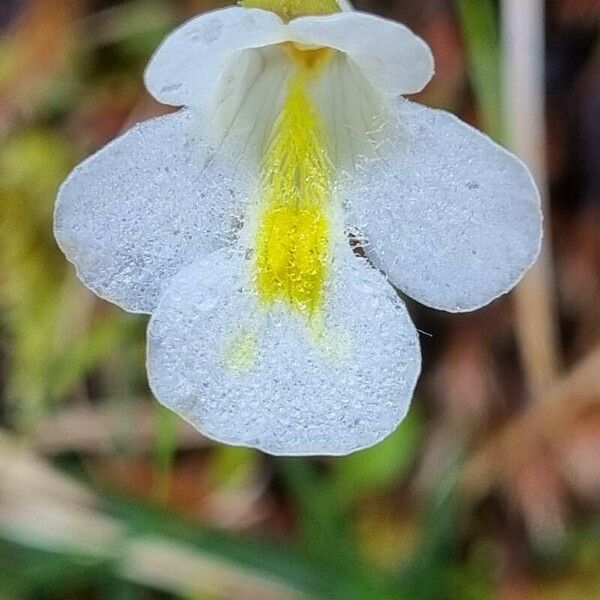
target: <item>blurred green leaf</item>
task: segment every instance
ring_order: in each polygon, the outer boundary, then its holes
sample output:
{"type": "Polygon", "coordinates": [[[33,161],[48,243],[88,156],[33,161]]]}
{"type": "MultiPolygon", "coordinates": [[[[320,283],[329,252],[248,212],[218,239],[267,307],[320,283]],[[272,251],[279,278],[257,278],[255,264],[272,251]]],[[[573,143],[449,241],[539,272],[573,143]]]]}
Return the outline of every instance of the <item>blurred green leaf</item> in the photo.
{"type": "Polygon", "coordinates": [[[66,139],[46,129],[32,129],[10,137],[0,150],[0,171],[4,174],[0,184],[3,201],[0,205],[0,219],[3,224],[0,234],[0,247],[4,260],[1,266],[0,304],[4,310],[11,351],[8,358],[10,363],[9,380],[5,391],[15,426],[24,427],[42,417],[52,403],[67,396],[82,379],[118,347],[140,336],[139,321],[113,312],[94,322],[88,314],[91,305],[87,293],[73,279],[52,235],[52,220],[54,200],[59,184],[71,168],[73,157],[66,139]]]}
{"type": "Polygon", "coordinates": [[[137,319],[125,318],[120,314],[114,313],[91,325],[90,329],[79,339],[74,340],[56,359],[51,367],[52,375],[49,390],[49,399],[54,400],[62,398],[72,390],[76,383],[99,364],[102,360],[119,346],[124,344],[136,337],[138,333],[137,319]]]}
{"type": "Polygon", "coordinates": [[[246,483],[256,474],[260,457],[260,453],[255,450],[248,448],[223,445],[216,445],[211,454],[208,467],[210,472],[209,477],[213,486],[220,488],[229,488],[246,483]]]}
{"type": "Polygon", "coordinates": [[[98,591],[97,596],[98,600],[143,600],[147,599],[147,594],[141,592],[139,588],[129,582],[125,581],[114,576],[105,578],[105,580],[98,585],[98,591]]]}
{"type": "Polygon", "coordinates": [[[496,5],[492,0],[457,0],[457,10],[462,32],[466,45],[471,80],[479,103],[484,128],[496,141],[501,141],[503,136],[501,83],[500,68],[500,39],[496,5]]]}
{"type": "Polygon", "coordinates": [[[179,18],[172,2],[165,0],[131,0],[114,6],[110,9],[96,15],[96,20],[91,23],[91,29],[88,43],[96,45],[109,44],[113,43],[118,44],[123,53],[137,59],[147,61],[163,39],[177,24],[179,18]]]}
{"type": "Polygon", "coordinates": [[[459,539],[465,517],[464,512],[465,507],[461,501],[456,482],[460,467],[459,460],[455,458],[449,462],[439,479],[438,485],[425,507],[418,549],[410,561],[401,569],[396,578],[397,589],[401,590],[404,598],[415,600],[487,600],[492,597],[487,572],[471,567],[460,555],[459,539]]]}
{"type": "Polygon", "coordinates": [[[157,501],[165,502],[168,498],[170,484],[174,460],[177,448],[179,432],[180,417],[168,409],[155,402],[155,411],[157,424],[154,457],[155,480],[154,497],[157,501]]]}
{"type": "Polygon", "coordinates": [[[360,495],[384,489],[398,482],[414,460],[422,437],[421,419],[414,405],[407,417],[393,433],[380,443],[370,448],[337,460],[333,465],[332,482],[333,491],[338,499],[344,503],[352,502],[360,495]]]}
{"type": "Polygon", "coordinates": [[[351,513],[340,502],[331,484],[331,480],[327,471],[320,472],[311,460],[303,458],[278,458],[277,463],[278,471],[282,476],[297,511],[298,525],[303,552],[319,565],[318,568],[323,571],[327,568],[337,573],[335,594],[325,597],[349,600],[361,600],[390,598],[390,592],[386,583],[378,573],[368,570],[360,559],[360,553],[354,533],[350,525],[351,513]]]}
{"type": "Polygon", "coordinates": [[[48,381],[54,356],[61,293],[66,267],[52,236],[52,207],[56,188],[70,167],[70,155],[66,141],[56,134],[41,129],[24,132],[7,140],[0,150],[0,171],[3,175],[0,181],[0,220],[4,226],[0,229],[0,252],[3,258],[1,266],[0,303],[4,309],[11,349],[9,381],[5,393],[16,416],[32,418],[41,411],[47,399],[48,381]]]}
{"type": "Polygon", "coordinates": [[[298,524],[302,541],[311,554],[335,561],[340,559],[348,560],[351,554],[353,559],[358,554],[354,549],[347,525],[347,515],[340,511],[327,474],[319,471],[309,459],[299,458],[278,458],[276,464],[298,512],[298,524]]]}
{"type": "Polygon", "coordinates": [[[92,585],[97,585],[112,575],[113,567],[110,561],[92,560],[75,555],[54,553],[18,546],[13,543],[0,540],[0,593],[13,597],[29,597],[38,599],[58,593],[63,594],[81,590],[92,585]]]}
{"type": "Polygon", "coordinates": [[[30,129],[21,132],[4,141],[0,153],[0,171],[2,175],[2,189],[20,193],[30,212],[31,220],[51,219],[55,195],[60,183],[70,169],[74,158],[67,140],[53,131],[46,129],[30,129]]]}
{"type": "MultiPolygon", "coordinates": [[[[199,551],[244,569],[249,569],[277,581],[285,583],[299,590],[311,598],[327,600],[390,600],[389,590],[383,582],[372,580],[354,563],[341,567],[333,554],[324,560],[307,554],[299,549],[295,550],[288,544],[279,544],[257,541],[234,536],[208,529],[203,529],[162,512],[113,497],[109,504],[110,513],[127,523],[131,535],[163,535],[168,539],[187,544],[199,551]]],[[[343,553],[342,541],[336,552],[343,553]]]]}

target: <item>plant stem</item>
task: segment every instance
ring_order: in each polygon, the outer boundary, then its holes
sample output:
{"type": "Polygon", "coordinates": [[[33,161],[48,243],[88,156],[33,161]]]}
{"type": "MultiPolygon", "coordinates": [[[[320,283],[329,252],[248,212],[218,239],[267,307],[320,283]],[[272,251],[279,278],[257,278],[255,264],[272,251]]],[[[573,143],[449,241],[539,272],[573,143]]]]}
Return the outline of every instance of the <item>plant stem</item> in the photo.
{"type": "MultiPolygon", "coordinates": [[[[513,151],[523,159],[532,171],[541,193],[544,212],[548,214],[547,198],[548,180],[546,165],[545,143],[546,139],[545,118],[544,0],[502,0],[502,30],[503,34],[502,55],[503,99],[506,140],[513,151]]],[[[556,304],[554,294],[554,282],[549,231],[546,227],[543,247],[538,261],[514,293],[518,343],[531,394],[539,398],[549,383],[557,377],[560,363],[558,348],[558,332],[556,304]]]]}

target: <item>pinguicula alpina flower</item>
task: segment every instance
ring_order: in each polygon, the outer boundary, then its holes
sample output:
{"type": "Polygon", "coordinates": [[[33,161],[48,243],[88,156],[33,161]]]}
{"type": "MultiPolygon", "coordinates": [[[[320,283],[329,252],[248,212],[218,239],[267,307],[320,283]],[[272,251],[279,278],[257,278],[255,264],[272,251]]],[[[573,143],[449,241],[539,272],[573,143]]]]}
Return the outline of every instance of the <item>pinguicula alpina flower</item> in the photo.
{"type": "Polygon", "coordinates": [[[353,10],[334,0],[243,0],[241,5],[199,15],[168,36],[151,60],[145,78],[148,90],[160,101],[183,109],[138,125],[76,168],[61,188],[56,209],[55,236],[83,282],[99,295],[132,312],[152,313],[148,335],[148,374],[154,395],[209,437],[228,443],[255,447],[274,454],[344,454],[376,443],[390,433],[405,416],[421,368],[418,335],[394,286],[425,305],[452,312],[471,311],[509,291],[534,261],[541,245],[540,197],[528,171],[518,159],[452,115],[416,104],[401,97],[421,90],[433,75],[433,58],[427,45],[403,25],[353,10]]]}

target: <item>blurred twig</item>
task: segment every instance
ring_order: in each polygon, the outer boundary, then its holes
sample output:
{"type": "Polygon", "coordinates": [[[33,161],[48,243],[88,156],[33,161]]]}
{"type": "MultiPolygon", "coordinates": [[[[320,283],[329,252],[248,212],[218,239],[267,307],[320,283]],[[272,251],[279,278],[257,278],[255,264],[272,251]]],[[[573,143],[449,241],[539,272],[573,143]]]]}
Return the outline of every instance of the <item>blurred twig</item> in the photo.
{"type": "Polygon", "coordinates": [[[239,546],[206,539],[203,551],[184,542],[163,536],[160,531],[152,529],[152,525],[147,518],[143,519],[145,532],[139,531],[123,517],[118,515],[110,516],[101,509],[101,499],[85,486],[59,473],[7,433],[0,432],[0,532],[3,537],[15,540],[21,544],[56,553],[79,555],[81,561],[111,561],[119,577],[151,588],[180,595],[203,593],[216,598],[244,598],[250,600],[284,600],[301,598],[305,596],[284,583],[242,566],[235,559],[234,549],[240,554],[239,546]]]}
{"type": "MultiPolygon", "coordinates": [[[[81,405],[61,410],[55,415],[41,420],[30,434],[29,441],[32,447],[43,454],[54,455],[66,452],[78,452],[96,454],[111,452],[124,443],[140,451],[150,452],[154,449],[156,441],[157,415],[151,404],[140,400],[136,404],[133,419],[135,426],[127,431],[128,440],[120,440],[117,433],[118,429],[117,425],[123,416],[116,402],[103,402],[97,407],[81,405]]],[[[179,426],[177,447],[181,449],[200,448],[211,443],[189,425],[182,422],[179,426]]]]}
{"type": "MultiPolygon", "coordinates": [[[[467,49],[475,91],[480,105],[485,129],[498,140],[506,142],[530,167],[540,190],[545,214],[548,216],[545,142],[544,59],[544,13],[542,0],[502,0],[502,44],[498,44],[498,38],[495,11],[489,0],[458,0],[458,11],[467,44],[467,49]]],[[[540,258],[514,292],[516,312],[516,329],[520,352],[530,391],[539,398],[542,391],[558,374],[560,365],[557,317],[554,293],[555,286],[550,248],[550,232],[546,230],[540,258]]]]}
{"type": "Polygon", "coordinates": [[[543,401],[533,403],[516,419],[512,421],[489,440],[482,449],[467,462],[461,478],[462,487],[472,499],[480,498],[498,482],[505,481],[507,476],[518,471],[520,461],[529,451],[536,440],[559,440],[567,425],[588,408],[600,405],[600,345],[572,369],[570,373],[545,390],[543,401]]]}

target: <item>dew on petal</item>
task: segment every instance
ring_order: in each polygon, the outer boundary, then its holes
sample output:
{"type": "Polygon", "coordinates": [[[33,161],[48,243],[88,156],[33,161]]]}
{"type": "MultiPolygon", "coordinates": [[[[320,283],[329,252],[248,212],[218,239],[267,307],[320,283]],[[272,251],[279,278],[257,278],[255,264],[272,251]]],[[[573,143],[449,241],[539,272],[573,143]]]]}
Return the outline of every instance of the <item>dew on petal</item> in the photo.
{"type": "MultiPolygon", "coordinates": [[[[344,454],[376,443],[389,434],[403,418],[408,408],[420,367],[418,337],[404,306],[384,277],[345,247],[337,247],[323,311],[322,329],[318,331],[306,326],[306,320],[283,303],[275,304],[266,315],[253,295],[240,285],[247,267],[243,254],[221,251],[190,267],[177,276],[165,292],[149,328],[148,364],[151,387],[159,400],[185,418],[206,435],[231,444],[253,446],[274,454],[344,454]],[[256,342],[256,361],[242,370],[232,370],[222,361],[223,353],[232,351],[231,341],[243,340],[249,330],[256,342]],[[210,312],[197,310],[207,297],[220,299],[210,312]]],[[[245,363],[246,351],[243,343],[239,353],[245,363]]]]}
{"type": "Polygon", "coordinates": [[[151,312],[158,301],[163,283],[197,258],[231,242],[234,231],[234,217],[240,218],[247,203],[244,193],[239,190],[234,174],[219,166],[206,142],[200,135],[197,118],[191,110],[183,109],[176,113],[141,123],[78,166],[61,187],[56,206],[55,233],[59,243],[69,260],[75,264],[79,277],[99,295],[135,312],[151,312]]]}

